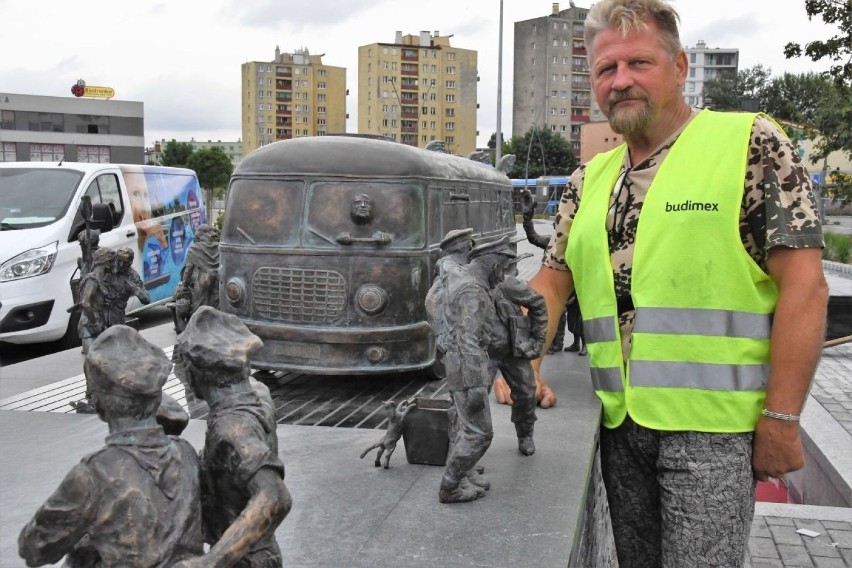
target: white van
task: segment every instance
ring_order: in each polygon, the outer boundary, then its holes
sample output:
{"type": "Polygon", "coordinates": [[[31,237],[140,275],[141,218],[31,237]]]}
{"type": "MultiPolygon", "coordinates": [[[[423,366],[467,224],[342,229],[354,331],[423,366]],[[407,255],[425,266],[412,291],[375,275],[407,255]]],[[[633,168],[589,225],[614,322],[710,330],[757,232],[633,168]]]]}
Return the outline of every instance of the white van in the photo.
{"type": "Polygon", "coordinates": [[[9,162],[0,164],[0,341],[15,343],[33,343],[60,340],[64,348],[79,344],[75,322],[68,310],[73,306],[71,283],[77,272],[77,259],[82,255],[77,236],[86,229],[80,207],[84,195],[89,196],[101,225],[100,246],[115,249],[129,246],[135,253],[135,267],[144,281],[151,299],[150,306],[144,306],[134,297],[128,304],[128,313],[169,301],[179,281],[187,250],[199,225],[207,222],[202,193],[195,172],[189,169],[135,165],[75,163],[9,162]]]}

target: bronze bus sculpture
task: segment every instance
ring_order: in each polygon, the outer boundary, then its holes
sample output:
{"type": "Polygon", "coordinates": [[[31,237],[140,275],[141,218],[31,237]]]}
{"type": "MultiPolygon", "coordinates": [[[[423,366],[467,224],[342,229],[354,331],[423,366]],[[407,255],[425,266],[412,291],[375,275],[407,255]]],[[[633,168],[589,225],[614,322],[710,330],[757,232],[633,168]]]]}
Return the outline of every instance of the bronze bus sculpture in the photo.
{"type": "Polygon", "coordinates": [[[472,227],[475,239],[493,239],[515,234],[511,181],[501,172],[490,166],[440,152],[432,152],[397,143],[356,137],[330,136],[293,139],[262,147],[243,159],[232,174],[220,245],[222,288],[221,310],[238,316],[265,344],[251,359],[255,368],[325,374],[370,374],[422,370],[435,362],[435,341],[426,317],[424,299],[434,277],[440,241],[449,230],[472,227]]]}

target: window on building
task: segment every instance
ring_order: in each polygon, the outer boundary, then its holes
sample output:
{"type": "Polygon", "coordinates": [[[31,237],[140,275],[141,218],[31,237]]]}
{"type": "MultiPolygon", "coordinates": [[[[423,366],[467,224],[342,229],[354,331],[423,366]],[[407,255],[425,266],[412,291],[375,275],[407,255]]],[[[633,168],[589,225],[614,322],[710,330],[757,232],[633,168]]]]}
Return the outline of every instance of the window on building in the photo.
{"type": "Polygon", "coordinates": [[[450,117],[454,117],[455,115],[455,109],[453,108],[449,108],[445,109],[445,116],[450,117]]]}
{"type": "Polygon", "coordinates": [[[0,145],[0,161],[6,162],[17,161],[17,157],[16,144],[9,142],[2,142],[0,145]]]}
{"type": "Polygon", "coordinates": [[[0,129],[7,130],[15,130],[15,111],[7,110],[0,110],[0,129]]]}
{"type": "Polygon", "coordinates": [[[456,86],[456,82],[453,80],[447,80],[446,83],[446,88],[448,89],[455,88],[456,86]]]}
{"type": "Polygon", "coordinates": [[[553,39],[552,42],[552,46],[557,47],[558,47],[559,43],[559,40],[557,39],[553,39]]]}
{"type": "Polygon", "coordinates": [[[554,116],[556,115],[556,108],[551,108],[550,110],[550,114],[554,116]]]}
{"type": "MultiPolygon", "coordinates": [[[[81,146],[77,146],[77,161],[92,164],[108,164],[110,160],[110,153],[109,146],[81,146]]],[[[115,189],[115,194],[118,195],[118,188],[115,189]]]]}
{"type": "Polygon", "coordinates": [[[691,78],[695,78],[696,74],[696,69],[694,68],[690,68],[689,71],[689,77],[691,78]]]}
{"type": "Polygon", "coordinates": [[[556,132],[557,130],[557,125],[550,125],[551,131],[556,132]]]}
{"type": "Polygon", "coordinates": [[[560,115],[563,116],[567,115],[567,109],[565,108],[560,108],[560,115]]]}
{"type": "Polygon", "coordinates": [[[436,109],[436,107],[430,107],[430,115],[435,115],[437,114],[436,109]]]}
{"type": "Polygon", "coordinates": [[[455,140],[454,141],[454,136],[447,136],[445,139],[445,143],[449,145],[452,144],[454,144],[455,140]]]}
{"type": "Polygon", "coordinates": [[[455,74],[456,70],[457,69],[453,66],[448,66],[446,69],[446,74],[450,75],[455,74]]]}
{"type": "Polygon", "coordinates": [[[448,130],[454,130],[455,125],[454,122],[446,122],[445,125],[445,129],[448,130]]]}
{"type": "Polygon", "coordinates": [[[560,91],[560,97],[563,98],[567,98],[567,91],[560,91]]]}
{"type": "Polygon", "coordinates": [[[326,94],[322,93],[321,93],[317,95],[317,98],[318,102],[322,102],[326,101],[326,94]]]}
{"type": "Polygon", "coordinates": [[[320,89],[325,89],[326,87],[326,83],[324,82],[318,82],[317,84],[317,88],[320,89]]]}
{"type": "Polygon", "coordinates": [[[318,69],[318,75],[321,76],[326,76],[327,74],[327,70],[325,69],[318,69]]]}
{"type": "Polygon", "coordinates": [[[455,95],[453,94],[447,94],[445,99],[447,103],[448,102],[455,102],[455,95]]]}
{"type": "Polygon", "coordinates": [[[555,81],[554,82],[558,80],[558,74],[553,73],[551,77],[551,81],[555,81]]]}
{"type": "Polygon", "coordinates": [[[324,106],[318,106],[317,109],[317,113],[322,114],[326,113],[326,107],[324,106]]]}
{"type": "Polygon", "coordinates": [[[553,56],[552,59],[552,63],[556,64],[557,62],[558,64],[558,56],[553,56]]]}
{"type": "Polygon", "coordinates": [[[567,82],[568,80],[568,76],[567,74],[563,74],[561,75],[561,79],[563,82],[567,82]]]}
{"type": "Polygon", "coordinates": [[[65,149],[63,144],[30,144],[30,161],[44,161],[49,162],[62,160],[65,156],[65,149]]]}
{"type": "Polygon", "coordinates": [[[690,53],[689,56],[689,62],[692,63],[696,63],[696,53],[690,53]]]}
{"type": "Polygon", "coordinates": [[[321,126],[325,126],[326,124],[326,119],[324,118],[318,118],[317,120],[317,124],[321,126]]]}

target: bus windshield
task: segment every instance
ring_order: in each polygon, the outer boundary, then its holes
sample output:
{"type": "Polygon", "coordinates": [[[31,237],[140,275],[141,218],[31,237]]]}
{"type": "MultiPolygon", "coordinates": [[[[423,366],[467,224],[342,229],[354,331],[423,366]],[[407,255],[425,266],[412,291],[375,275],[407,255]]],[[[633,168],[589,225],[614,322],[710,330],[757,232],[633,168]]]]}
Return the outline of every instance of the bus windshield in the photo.
{"type": "Polygon", "coordinates": [[[64,216],[83,176],[83,172],[65,169],[23,168],[0,168],[0,225],[3,230],[10,230],[39,227],[49,225],[64,216]]]}
{"type": "Polygon", "coordinates": [[[258,245],[274,245],[297,246],[302,216],[304,181],[283,181],[263,179],[240,179],[233,182],[229,191],[226,215],[222,233],[222,242],[258,245]]]}
{"type": "Polygon", "coordinates": [[[378,248],[405,249],[422,248],[425,244],[425,225],[423,192],[417,185],[394,182],[334,181],[316,181],[310,185],[307,203],[307,232],[305,236],[306,244],[319,247],[351,247],[363,250],[378,248]]]}

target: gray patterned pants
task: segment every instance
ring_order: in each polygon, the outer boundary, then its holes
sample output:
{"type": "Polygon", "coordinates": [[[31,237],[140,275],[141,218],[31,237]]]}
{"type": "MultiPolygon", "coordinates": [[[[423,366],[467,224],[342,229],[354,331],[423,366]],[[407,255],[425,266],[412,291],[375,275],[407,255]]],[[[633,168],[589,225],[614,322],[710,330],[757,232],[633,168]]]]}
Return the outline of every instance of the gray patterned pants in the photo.
{"type": "Polygon", "coordinates": [[[629,417],[616,429],[601,428],[600,439],[602,471],[610,509],[619,567],[668,568],[713,567],[736,568],[744,565],[748,537],[754,512],[754,481],[751,463],[753,434],[726,434],[656,431],[638,425],[629,417]]]}

